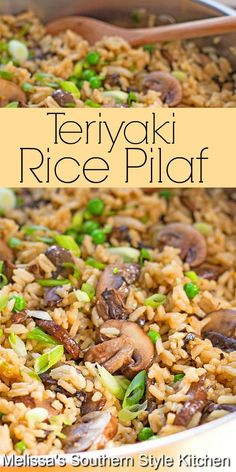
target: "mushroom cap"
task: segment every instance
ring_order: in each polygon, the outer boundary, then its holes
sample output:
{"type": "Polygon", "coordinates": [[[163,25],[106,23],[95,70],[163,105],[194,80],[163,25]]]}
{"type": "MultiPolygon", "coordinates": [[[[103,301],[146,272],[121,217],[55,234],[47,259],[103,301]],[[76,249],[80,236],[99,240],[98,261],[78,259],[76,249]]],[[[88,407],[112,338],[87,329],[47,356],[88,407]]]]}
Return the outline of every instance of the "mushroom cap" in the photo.
{"type": "Polygon", "coordinates": [[[203,235],[199,232],[192,226],[184,223],[172,223],[165,226],[158,232],[154,231],[153,234],[153,240],[154,244],[159,242],[164,246],[172,246],[180,249],[180,257],[184,260],[189,263],[191,267],[198,266],[203,263],[206,258],[207,254],[207,248],[206,241],[203,235]]]}
{"type": "Polygon", "coordinates": [[[142,329],[136,323],[127,321],[115,320],[107,320],[100,328],[97,339],[100,343],[90,348],[85,355],[85,361],[97,362],[102,365],[111,373],[121,370],[124,375],[129,378],[133,378],[139,371],[148,369],[152,362],[154,357],[154,346],[150,339],[142,329]],[[108,328],[112,328],[119,331],[120,335],[114,338],[110,339],[104,334],[104,330],[108,328]]]}
{"type": "Polygon", "coordinates": [[[105,320],[111,318],[115,318],[122,319],[127,318],[129,313],[124,304],[129,292],[129,286],[137,280],[140,272],[140,266],[137,264],[128,263],[124,264],[111,264],[107,266],[101,275],[96,288],[96,297],[97,301],[96,305],[99,315],[105,320]]]}
{"type": "Polygon", "coordinates": [[[158,71],[154,71],[147,74],[140,76],[139,83],[141,89],[145,94],[149,90],[154,90],[161,93],[161,100],[169,106],[173,107],[177,105],[181,102],[182,98],[182,88],[180,82],[173,75],[168,72],[158,71]]]}
{"type": "Polygon", "coordinates": [[[22,104],[26,103],[26,96],[25,94],[18,85],[11,81],[0,78],[0,107],[5,107],[8,103],[12,101],[16,101],[22,104]]]}
{"type": "Polygon", "coordinates": [[[202,329],[201,333],[205,339],[205,337],[211,340],[213,346],[217,347],[225,351],[232,351],[236,350],[236,310],[230,309],[220,309],[222,310],[215,311],[211,313],[207,316],[208,322],[202,329]]]}
{"type": "Polygon", "coordinates": [[[80,421],[63,429],[63,433],[66,437],[63,441],[64,449],[66,453],[75,453],[85,451],[91,448],[96,450],[104,448],[107,442],[114,437],[117,431],[118,425],[117,419],[108,412],[102,411],[100,412],[92,412],[83,416],[80,421]]]}

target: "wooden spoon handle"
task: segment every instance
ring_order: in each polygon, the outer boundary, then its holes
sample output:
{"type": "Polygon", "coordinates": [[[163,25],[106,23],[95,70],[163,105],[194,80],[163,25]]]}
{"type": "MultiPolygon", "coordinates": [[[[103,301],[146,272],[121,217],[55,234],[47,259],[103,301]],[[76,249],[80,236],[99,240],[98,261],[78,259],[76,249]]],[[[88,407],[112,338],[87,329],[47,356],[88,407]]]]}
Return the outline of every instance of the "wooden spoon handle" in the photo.
{"type": "Polygon", "coordinates": [[[235,16],[223,17],[219,17],[182,23],[178,23],[165,26],[159,26],[151,28],[129,30],[127,38],[132,46],[139,46],[151,43],[168,41],[173,40],[188,39],[207,36],[212,36],[224,34],[232,32],[236,32],[236,14],[235,16]]]}

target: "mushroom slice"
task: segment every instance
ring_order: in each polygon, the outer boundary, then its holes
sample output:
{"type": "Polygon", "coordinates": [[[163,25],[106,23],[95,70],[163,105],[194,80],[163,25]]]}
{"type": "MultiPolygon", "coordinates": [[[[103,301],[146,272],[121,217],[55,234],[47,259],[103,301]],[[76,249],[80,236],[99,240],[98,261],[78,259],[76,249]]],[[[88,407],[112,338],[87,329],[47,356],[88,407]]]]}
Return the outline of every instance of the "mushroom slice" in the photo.
{"type": "Polygon", "coordinates": [[[202,336],[209,339],[212,343],[214,347],[218,347],[220,349],[224,351],[229,352],[236,350],[236,310],[230,309],[223,309],[211,313],[207,316],[208,322],[203,328],[201,332],[202,336]]]}
{"type": "Polygon", "coordinates": [[[207,264],[203,264],[198,267],[197,266],[196,272],[199,277],[209,280],[218,280],[218,279],[224,272],[225,268],[219,265],[207,264]]]}
{"type": "Polygon", "coordinates": [[[154,71],[140,77],[139,84],[143,92],[146,93],[150,90],[153,90],[161,93],[161,100],[165,103],[170,107],[174,107],[180,103],[182,99],[182,88],[179,81],[171,74],[167,72],[159,71],[154,71]]]}
{"type": "Polygon", "coordinates": [[[153,242],[154,244],[158,242],[165,246],[172,246],[180,249],[180,255],[181,259],[189,263],[191,267],[196,267],[203,263],[206,258],[207,254],[207,247],[205,239],[203,235],[190,225],[182,223],[171,223],[162,228],[158,233],[154,232],[153,242]]]}
{"type": "Polygon", "coordinates": [[[192,384],[190,388],[188,393],[189,399],[185,402],[180,410],[176,415],[174,425],[187,426],[193,416],[197,412],[201,412],[208,403],[207,396],[207,390],[204,384],[205,380],[205,376],[202,376],[199,381],[192,384]]]}
{"type": "Polygon", "coordinates": [[[66,277],[72,271],[71,267],[65,267],[64,264],[67,263],[73,263],[73,259],[69,251],[59,246],[55,245],[53,245],[48,248],[45,252],[46,257],[49,259],[56,268],[56,270],[53,274],[53,277],[57,277],[59,274],[66,277]]]}
{"type": "Polygon", "coordinates": [[[25,94],[18,85],[8,80],[7,80],[0,78],[0,107],[5,107],[9,102],[16,101],[20,103],[20,104],[24,104],[26,101],[26,96],[25,94]]]}
{"type": "Polygon", "coordinates": [[[97,303],[96,304],[97,310],[99,314],[104,320],[112,318],[115,319],[127,319],[129,312],[124,304],[129,292],[129,286],[136,281],[139,276],[140,268],[138,264],[126,264],[114,264],[108,265],[100,277],[97,287],[96,292],[97,303]]]}
{"type": "Polygon", "coordinates": [[[80,421],[63,429],[63,433],[66,437],[63,441],[63,445],[65,453],[75,453],[85,451],[89,449],[95,450],[102,449],[106,446],[106,443],[114,437],[117,432],[118,424],[117,419],[108,412],[103,411],[101,412],[92,412],[83,416],[80,421]]]}
{"type": "Polygon", "coordinates": [[[112,374],[119,370],[128,378],[133,378],[139,371],[147,369],[152,363],[154,355],[154,347],[152,342],[143,330],[136,323],[132,322],[117,320],[109,320],[102,324],[99,331],[97,340],[100,343],[90,348],[85,355],[85,361],[97,362],[105,367],[112,374]],[[116,338],[109,339],[103,332],[107,329],[113,329],[120,333],[116,338]]]}

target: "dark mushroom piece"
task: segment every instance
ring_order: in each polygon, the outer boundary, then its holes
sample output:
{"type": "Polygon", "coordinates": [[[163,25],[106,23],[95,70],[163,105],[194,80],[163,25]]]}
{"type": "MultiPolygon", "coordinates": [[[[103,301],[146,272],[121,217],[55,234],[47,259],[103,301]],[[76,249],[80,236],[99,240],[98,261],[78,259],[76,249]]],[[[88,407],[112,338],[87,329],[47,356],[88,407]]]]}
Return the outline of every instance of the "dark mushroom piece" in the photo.
{"type": "Polygon", "coordinates": [[[66,436],[63,442],[63,448],[66,453],[75,453],[85,451],[89,449],[95,450],[102,449],[106,446],[107,442],[113,438],[117,432],[118,424],[117,419],[108,412],[103,411],[101,412],[95,412],[89,413],[84,416],[76,423],[63,429],[62,432],[66,436]]]}
{"type": "Polygon", "coordinates": [[[154,346],[150,339],[147,335],[136,323],[132,322],[117,320],[108,320],[99,329],[97,341],[100,343],[90,348],[86,353],[84,357],[85,361],[96,362],[102,365],[112,374],[120,370],[127,378],[133,378],[136,374],[142,370],[146,370],[152,363],[154,355],[154,346]],[[114,328],[119,331],[119,335],[116,337],[111,339],[104,335],[102,331],[107,328],[114,328]]]}
{"type": "Polygon", "coordinates": [[[26,96],[25,94],[18,85],[8,80],[7,80],[0,78],[0,107],[5,107],[9,102],[16,101],[20,103],[21,105],[25,104],[26,100],[26,96]]]}
{"type": "Polygon", "coordinates": [[[205,376],[202,376],[199,381],[192,384],[188,392],[189,399],[184,403],[182,407],[176,415],[175,419],[174,424],[180,426],[187,426],[192,418],[196,412],[201,412],[208,403],[207,396],[207,390],[204,384],[205,382],[205,376]]]}
{"type": "Polygon", "coordinates": [[[163,246],[171,246],[180,249],[180,255],[181,259],[187,262],[192,267],[198,266],[203,263],[206,258],[207,254],[207,248],[206,241],[203,235],[199,232],[192,226],[187,224],[181,223],[172,223],[165,226],[158,232],[154,229],[153,236],[153,244],[159,243],[163,246]]]}
{"type": "Polygon", "coordinates": [[[34,319],[35,323],[41,328],[45,331],[51,336],[52,336],[64,346],[66,351],[70,354],[73,359],[75,360],[79,359],[80,355],[80,348],[78,344],[69,334],[64,328],[56,323],[52,320],[44,320],[36,318],[34,319]]]}
{"type": "Polygon", "coordinates": [[[218,279],[224,272],[225,268],[219,265],[207,264],[201,264],[203,265],[198,266],[195,270],[198,276],[205,279],[210,280],[218,280],[218,279]]]}
{"type": "Polygon", "coordinates": [[[222,404],[210,403],[204,408],[201,423],[202,423],[206,422],[208,415],[214,411],[220,410],[221,411],[225,411],[229,413],[235,412],[236,410],[236,404],[222,404]]]}
{"type": "Polygon", "coordinates": [[[161,93],[161,100],[170,107],[174,107],[180,103],[182,99],[182,88],[180,82],[171,74],[167,72],[159,71],[155,71],[149,73],[145,75],[140,76],[139,81],[140,90],[146,93],[150,90],[153,90],[161,93]]]}
{"type": "Polygon", "coordinates": [[[83,402],[80,409],[81,413],[82,417],[83,416],[89,413],[102,410],[106,403],[106,399],[103,395],[98,401],[93,401],[92,398],[94,394],[93,392],[86,394],[86,398],[83,402]]]}
{"type": "Polygon", "coordinates": [[[49,259],[56,268],[56,270],[53,274],[53,277],[57,277],[59,275],[66,277],[74,270],[70,267],[65,267],[65,265],[63,264],[69,263],[73,263],[73,259],[71,253],[67,250],[59,246],[55,245],[53,245],[48,248],[45,252],[46,257],[49,259]]]}
{"type": "Polygon", "coordinates": [[[11,319],[12,323],[27,324],[27,321],[34,319],[35,323],[46,332],[53,337],[63,345],[65,349],[71,356],[74,360],[78,360],[80,356],[80,348],[78,344],[69,334],[64,328],[52,320],[45,320],[28,316],[26,311],[21,313],[13,313],[11,319]]]}
{"type": "Polygon", "coordinates": [[[53,307],[58,305],[58,303],[60,303],[62,299],[57,293],[57,291],[58,287],[45,287],[44,290],[44,305],[47,307],[53,307]]]}
{"type": "Polygon", "coordinates": [[[75,101],[71,93],[61,89],[60,89],[53,91],[52,96],[52,97],[60,107],[71,108],[75,107],[75,101]]]}
{"type": "Polygon", "coordinates": [[[14,404],[15,403],[22,403],[27,407],[33,409],[31,408],[35,408],[36,404],[34,399],[28,394],[28,395],[13,397],[14,404]]]}
{"type": "Polygon", "coordinates": [[[14,263],[13,264],[14,259],[14,255],[12,250],[7,244],[4,240],[0,240],[0,260],[3,261],[3,272],[6,276],[8,280],[12,279],[13,272],[16,267],[14,263]]]}
{"type": "Polygon", "coordinates": [[[140,271],[140,266],[137,264],[126,263],[128,264],[112,264],[107,266],[101,275],[97,285],[96,294],[97,303],[96,304],[97,310],[100,316],[105,320],[112,318],[113,319],[127,319],[129,312],[125,305],[126,300],[129,292],[129,286],[138,279],[140,271]]]}
{"type": "Polygon", "coordinates": [[[230,309],[222,309],[211,313],[207,316],[208,322],[202,329],[201,333],[204,338],[208,338],[212,343],[214,347],[217,347],[222,350],[227,352],[236,351],[236,310],[230,309]]]}

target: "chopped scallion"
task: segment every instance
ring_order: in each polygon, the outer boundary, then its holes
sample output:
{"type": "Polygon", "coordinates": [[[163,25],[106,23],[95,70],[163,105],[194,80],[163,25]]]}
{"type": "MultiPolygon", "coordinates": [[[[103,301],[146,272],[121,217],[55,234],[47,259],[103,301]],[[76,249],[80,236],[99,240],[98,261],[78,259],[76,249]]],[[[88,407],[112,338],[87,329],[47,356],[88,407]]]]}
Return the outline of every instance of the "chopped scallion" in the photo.
{"type": "Polygon", "coordinates": [[[64,352],[64,348],[63,345],[58,345],[46,353],[45,353],[35,359],[34,368],[34,369],[37,374],[41,374],[45,372],[51,368],[51,367],[59,362],[63,356],[64,352]]]}

